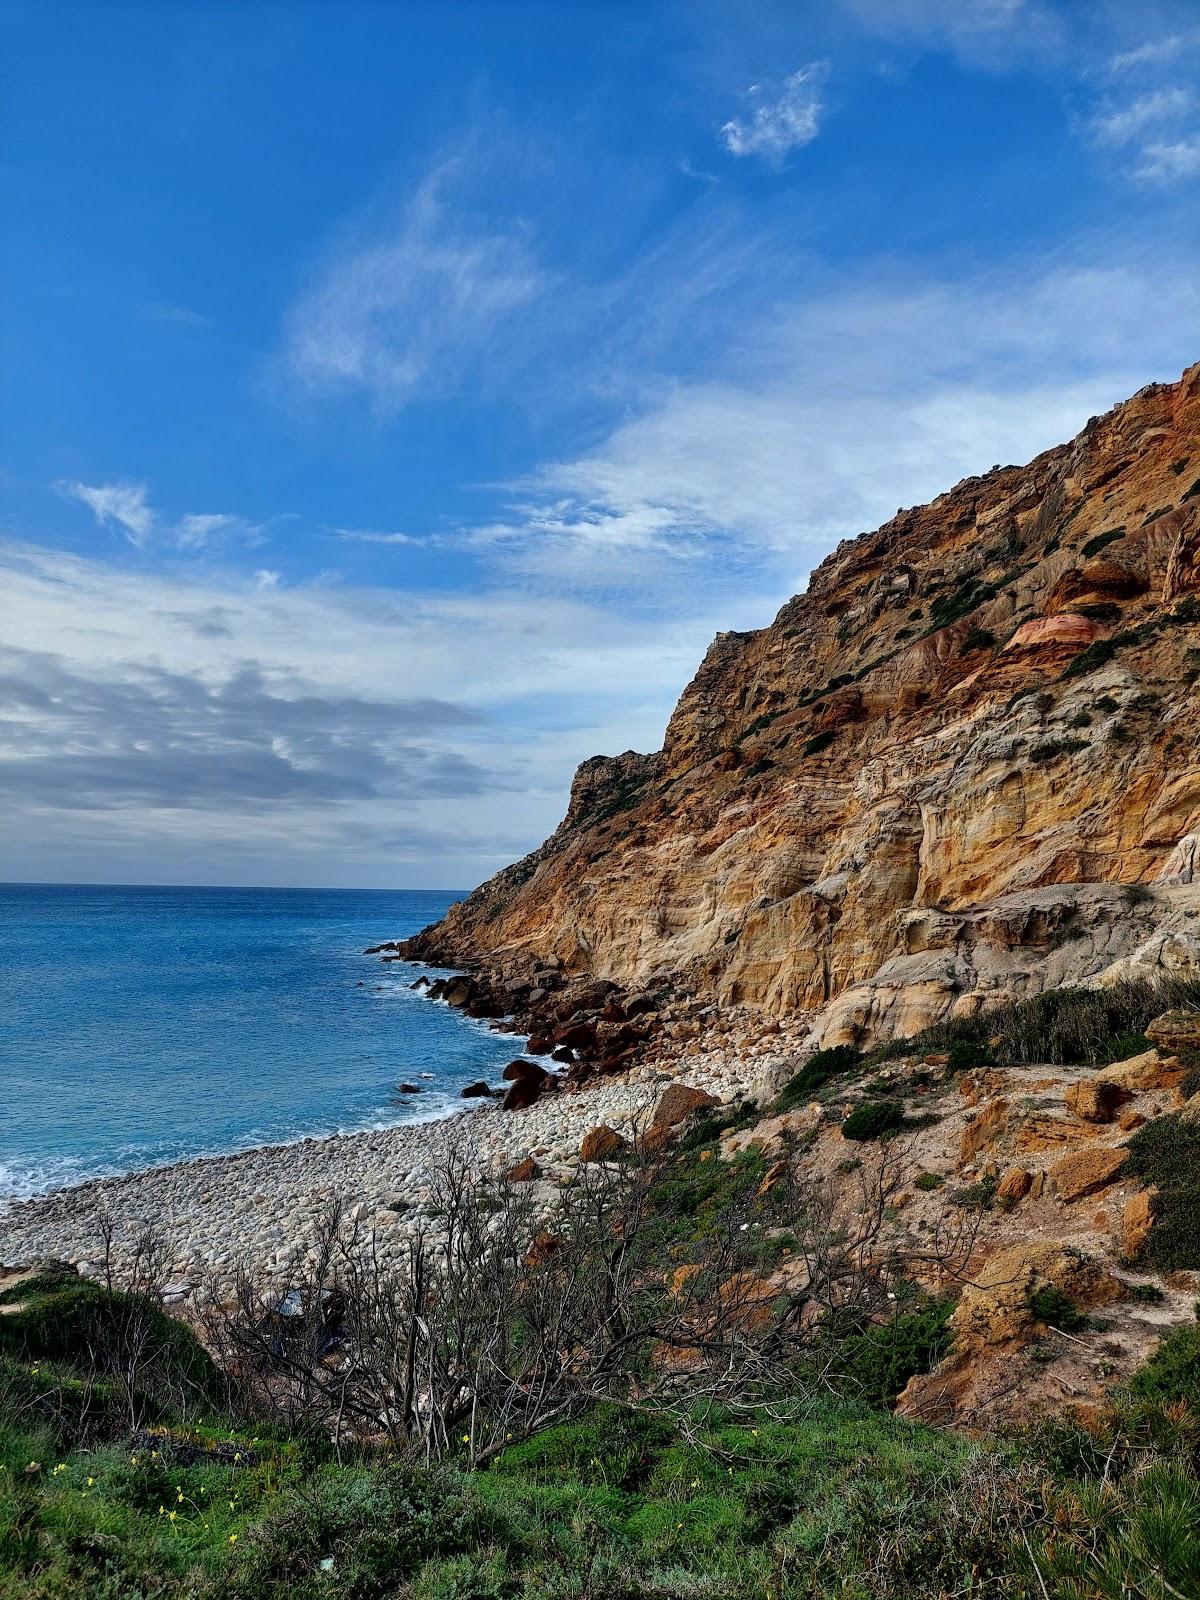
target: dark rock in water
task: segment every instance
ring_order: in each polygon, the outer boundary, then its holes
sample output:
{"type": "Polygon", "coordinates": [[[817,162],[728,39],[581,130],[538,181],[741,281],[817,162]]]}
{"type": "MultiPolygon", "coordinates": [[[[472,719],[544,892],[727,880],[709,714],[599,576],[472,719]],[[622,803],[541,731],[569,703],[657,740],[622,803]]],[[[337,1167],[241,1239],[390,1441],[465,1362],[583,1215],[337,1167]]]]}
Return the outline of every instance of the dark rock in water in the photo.
{"type": "Polygon", "coordinates": [[[441,997],[452,1007],[461,1009],[467,1006],[474,997],[475,985],[469,977],[457,977],[446,981],[441,992],[441,997]]]}
{"type": "Polygon", "coordinates": [[[461,1098],[467,1099],[492,1097],[493,1092],[489,1085],[483,1080],[479,1080],[464,1087],[461,1091],[461,1098]]]}
{"type": "Polygon", "coordinates": [[[396,941],[388,941],[369,947],[362,952],[365,955],[376,955],[386,951],[395,951],[399,948],[396,941]]]}
{"type": "Polygon", "coordinates": [[[407,1082],[402,1082],[396,1086],[396,1092],[400,1094],[418,1094],[423,1092],[420,1086],[407,1082]]]}
{"type": "Polygon", "coordinates": [[[551,1051],[551,1059],[560,1064],[567,1065],[573,1064],[575,1058],[572,1050],[564,1046],[560,1046],[551,1051]]]}
{"type": "Polygon", "coordinates": [[[549,1036],[542,1034],[536,1034],[529,1037],[526,1047],[531,1055],[543,1055],[549,1052],[553,1047],[553,1041],[549,1036]]]}
{"type": "Polygon", "coordinates": [[[411,983],[409,987],[414,990],[422,990],[430,988],[430,980],[425,976],[421,976],[411,983]]]}

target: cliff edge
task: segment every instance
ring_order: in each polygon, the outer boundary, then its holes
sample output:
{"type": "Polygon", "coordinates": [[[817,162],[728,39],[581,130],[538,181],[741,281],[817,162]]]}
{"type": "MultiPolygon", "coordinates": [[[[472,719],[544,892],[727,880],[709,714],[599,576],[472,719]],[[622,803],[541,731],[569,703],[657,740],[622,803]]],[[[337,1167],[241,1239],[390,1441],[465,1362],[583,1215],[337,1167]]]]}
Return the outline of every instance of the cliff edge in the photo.
{"type": "Polygon", "coordinates": [[[1154,971],[1200,973],[1200,363],[1172,384],[1153,384],[1025,466],[995,468],[837,548],[765,629],[718,635],[671,717],[661,752],[592,758],[577,771],[565,820],[539,849],[487,882],[399,953],[472,971],[481,1013],[504,1011],[560,1023],[608,996],[612,1025],[629,1027],[628,998],[649,995],[641,1011],[671,1015],[664,1003],[744,1007],[769,1019],[812,1014],[814,1042],[863,1044],[1056,985],[1154,971]]]}

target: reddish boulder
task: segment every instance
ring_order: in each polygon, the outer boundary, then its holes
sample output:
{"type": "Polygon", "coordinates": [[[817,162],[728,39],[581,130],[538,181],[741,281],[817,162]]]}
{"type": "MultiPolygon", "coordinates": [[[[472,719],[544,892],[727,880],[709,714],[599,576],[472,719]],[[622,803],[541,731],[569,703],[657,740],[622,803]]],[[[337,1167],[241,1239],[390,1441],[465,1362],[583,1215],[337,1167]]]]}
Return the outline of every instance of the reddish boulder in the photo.
{"type": "Polygon", "coordinates": [[[541,1175],[541,1170],[531,1154],[507,1171],[504,1176],[507,1183],[522,1183],[536,1181],[541,1175]]]}
{"type": "Polygon", "coordinates": [[[628,1147],[628,1141],[619,1133],[608,1125],[602,1124],[591,1129],[584,1137],[580,1147],[579,1157],[581,1162],[588,1163],[610,1159],[628,1147]]]}
{"type": "Polygon", "coordinates": [[[674,1082],[665,1089],[658,1102],[652,1118],[651,1127],[657,1131],[672,1128],[685,1121],[698,1111],[717,1105],[714,1097],[701,1089],[682,1083],[674,1082]]]}

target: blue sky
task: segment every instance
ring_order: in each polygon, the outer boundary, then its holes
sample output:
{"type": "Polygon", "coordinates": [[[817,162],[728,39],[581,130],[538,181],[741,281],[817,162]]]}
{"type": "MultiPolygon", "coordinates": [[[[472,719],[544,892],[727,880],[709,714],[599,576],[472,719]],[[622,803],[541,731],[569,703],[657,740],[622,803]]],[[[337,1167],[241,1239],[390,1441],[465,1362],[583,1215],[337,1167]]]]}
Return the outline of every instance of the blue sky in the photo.
{"type": "Polygon", "coordinates": [[[1050,0],[847,0],[756,3],[192,4],[9,4],[5,11],[3,396],[0,400],[0,787],[7,820],[0,877],[75,880],[468,886],[538,841],[560,818],[573,765],[591,753],[657,746],[670,708],[716,630],[765,624],[832,545],[998,461],[1024,460],[1135,389],[1200,358],[1200,16],[1194,4],[1055,4],[1050,0]]]}

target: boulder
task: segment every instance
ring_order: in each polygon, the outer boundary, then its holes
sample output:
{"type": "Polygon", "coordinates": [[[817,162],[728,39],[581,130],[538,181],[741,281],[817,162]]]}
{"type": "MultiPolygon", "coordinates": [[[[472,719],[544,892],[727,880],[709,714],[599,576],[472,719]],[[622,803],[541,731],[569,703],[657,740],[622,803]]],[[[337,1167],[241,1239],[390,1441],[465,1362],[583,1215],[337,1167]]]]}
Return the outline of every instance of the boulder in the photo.
{"type": "Polygon", "coordinates": [[[442,988],[440,996],[451,1007],[461,1009],[466,1007],[476,996],[476,987],[472,979],[465,977],[456,977],[447,981],[442,988]]]}
{"type": "Polygon", "coordinates": [[[1014,1206],[1029,1193],[1033,1183],[1033,1174],[1027,1169],[1014,1167],[1008,1170],[999,1181],[994,1198],[999,1202],[1014,1206]]]}
{"type": "Polygon", "coordinates": [[[1095,1193],[1106,1187],[1115,1180],[1128,1159],[1128,1150],[1124,1148],[1113,1148],[1096,1145],[1082,1149],[1062,1158],[1048,1170],[1058,1196],[1067,1203],[1095,1193]]]}
{"type": "Polygon", "coordinates": [[[407,1082],[402,1082],[396,1086],[396,1093],[403,1095],[414,1095],[423,1092],[420,1086],[407,1082]]]}
{"type": "Polygon", "coordinates": [[[1188,1052],[1200,1052],[1200,1011],[1177,1010],[1167,1011],[1155,1019],[1145,1028],[1146,1036],[1163,1051],[1172,1054],[1188,1052]]]}
{"type": "Polygon", "coordinates": [[[525,1264],[529,1267],[536,1267],[544,1264],[555,1256],[564,1248],[565,1240],[560,1236],[543,1229],[535,1236],[525,1257],[525,1264]]]}
{"type": "Polygon", "coordinates": [[[1093,1078],[1085,1078],[1068,1087],[1065,1098],[1067,1109],[1081,1120],[1092,1123],[1108,1123],[1112,1121],[1118,1108],[1131,1098],[1131,1091],[1112,1081],[1093,1078]]]}
{"type": "Polygon", "coordinates": [[[534,1062],[519,1058],[507,1065],[501,1076],[512,1085],[503,1099],[503,1110],[510,1111],[526,1109],[536,1103],[551,1076],[546,1070],[534,1062]]]}
{"type": "Polygon", "coordinates": [[[579,1160],[584,1163],[603,1161],[611,1158],[628,1148],[628,1141],[618,1132],[606,1124],[601,1124],[589,1130],[582,1140],[579,1153],[579,1160]]]}
{"type": "Polygon", "coordinates": [[[460,1093],[460,1097],[465,1099],[480,1098],[490,1098],[494,1092],[484,1080],[478,1080],[463,1087],[460,1093]]]}
{"type": "Polygon", "coordinates": [[[552,1043],[556,1046],[575,1050],[590,1051],[596,1047],[596,1028],[594,1023],[582,1021],[570,1023],[559,1029],[554,1036],[552,1043]]]}
{"type": "Polygon", "coordinates": [[[657,1129],[672,1128],[688,1119],[697,1112],[718,1104],[713,1096],[698,1088],[684,1083],[673,1082],[663,1091],[653,1113],[651,1127],[657,1129]]]}
{"type": "Polygon", "coordinates": [[[524,1183],[534,1181],[541,1177],[541,1170],[531,1154],[504,1173],[505,1181],[509,1183],[524,1183]]]}
{"type": "Polygon", "coordinates": [[[969,1165],[980,1151],[990,1146],[998,1135],[1007,1127],[1009,1115],[1009,1102],[1001,1098],[990,1103],[966,1125],[961,1137],[959,1161],[962,1166],[969,1165]]]}
{"type": "Polygon", "coordinates": [[[1151,1188],[1137,1192],[1127,1201],[1122,1214],[1122,1255],[1128,1261],[1136,1261],[1142,1253],[1153,1224],[1153,1202],[1158,1190],[1151,1188]]]}
{"type": "Polygon", "coordinates": [[[1134,1092],[1173,1088],[1184,1077],[1184,1070],[1175,1057],[1163,1058],[1156,1048],[1105,1068],[1095,1075],[1095,1081],[1113,1084],[1121,1088],[1134,1092]]]}

